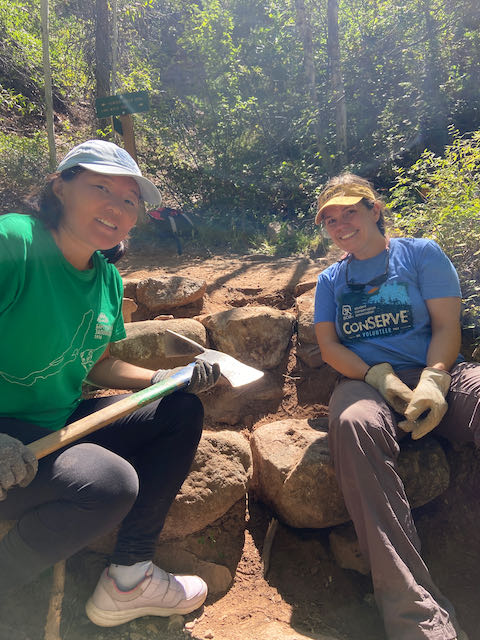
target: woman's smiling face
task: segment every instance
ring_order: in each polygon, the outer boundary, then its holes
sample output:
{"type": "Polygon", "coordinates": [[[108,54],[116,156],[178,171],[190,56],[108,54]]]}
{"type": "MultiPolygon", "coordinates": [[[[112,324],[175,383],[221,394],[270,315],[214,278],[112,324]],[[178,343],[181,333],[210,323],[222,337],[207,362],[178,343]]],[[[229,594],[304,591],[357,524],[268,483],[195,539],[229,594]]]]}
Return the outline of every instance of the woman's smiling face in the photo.
{"type": "Polygon", "coordinates": [[[59,177],[54,180],[53,191],[62,203],[63,213],[56,235],[60,241],[65,240],[71,245],[77,244],[79,253],[91,256],[94,251],[112,248],[124,239],[135,224],[140,210],[140,192],[136,181],[131,177],[105,175],[86,170],[80,173],[72,180],[66,181],[59,177]]]}
{"type": "Polygon", "coordinates": [[[380,214],[380,204],[376,201],[371,209],[361,201],[356,204],[350,205],[331,205],[326,207],[322,216],[324,226],[334,243],[342,249],[360,259],[365,259],[376,255],[385,248],[385,238],[380,231],[377,225],[380,214]]]}

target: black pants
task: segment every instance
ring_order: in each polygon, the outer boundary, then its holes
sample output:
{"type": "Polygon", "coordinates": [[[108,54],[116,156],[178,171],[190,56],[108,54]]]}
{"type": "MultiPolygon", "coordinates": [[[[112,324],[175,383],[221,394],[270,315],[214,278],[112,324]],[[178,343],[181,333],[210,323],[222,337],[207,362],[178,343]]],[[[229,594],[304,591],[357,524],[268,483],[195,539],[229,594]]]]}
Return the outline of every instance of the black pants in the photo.
{"type": "MultiPolygon", "coordinates": [[[[121,522],[112,562],[127,565],[152,558],[156,541],[164,523],[169,508],[189,471],[201,435],[203,420],[203,406],[196,396],[179,391],[144,407],[75,443],[40,460],[37,476],[27,488],[11,488],[5,501],[0,502],[0,520],[17,520],[16,526],[0,541],[0,595],[32,580],[44,569],[74,554],[96,538],[112,530],[121,522]]],[[[0,417],[0,432],[7,433],[27,444],[45,435],[46,431],[38,426],[0,417]]],[[[68,422],[74,421],[125,397],[119,395],[83,401],[68,422]]]]}

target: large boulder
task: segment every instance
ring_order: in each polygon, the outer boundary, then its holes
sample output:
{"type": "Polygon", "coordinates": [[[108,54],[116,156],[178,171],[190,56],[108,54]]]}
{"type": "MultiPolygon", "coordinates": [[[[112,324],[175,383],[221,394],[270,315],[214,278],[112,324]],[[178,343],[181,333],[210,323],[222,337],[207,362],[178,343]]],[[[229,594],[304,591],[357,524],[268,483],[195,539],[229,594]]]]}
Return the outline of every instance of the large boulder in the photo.
{"type": "Polygon", "coordinates": [[[206,281],[197,281],[181,276],[159,276],[152,278],[148,278],[138,281],[136,288],[136,297],[138,301],[144,305],[151,311],[159,313],[168,311],[172,309],[192,304],[202,299],[205,293],[207,285],[206,281]]]}
{"type": "Polygon", "coordinates": [[[111,344],[110,351],[113,356],[127,361],[138,366],[152,369],[169,368],[182,365],[192,360],[189,356],[168,357],[165,352],[164,337],[167,329],[180,333],[205,346],[206,341],[206,332],[204,326],[196,320],[188,318],[166,320],[149,320],[129,323],[125,326],[127,337],[122,340],[111,344]]]}
{"type": "Polygon", "coordinates": [[[205,326],[216,348],[229,354],[244,362],[260,369],[272,369],[278,366],[286,354],[295,326],[295,316],[288,312],[265,306],[252,306],[228,310],[202,317],[202,322],[205,326]]]}
{"type": "MultiPolygon", "coordinates": [[[[350,520],[336,480],[328,449],[327,417],[313,429],[306,420],[294,419],[283,420],[261,426],[254,432],[251,441],[254,468],[252,487],[257,497],[271,507],[281,520],[294,527],[303,528],[321,528],[340,524],[350,520]]],[[[443,450],[433,438],[423,438],[420,443],[410,442],[403,443],[398,465],[399,473],[405,484],[407,494],[413,507],[421,506],[439,495],[449,486],[449,467],[443,450]]]]}
{"type": "Polygon", "coordinates": [[[230,431],[218,431],[216,432],[204,432],[194,459],[190,472],[169,511],[162,534],[162,539],[176,538],[200,531],[223,515],[239,500],[245,496],[252,473],[252,458],[248,441],[241,434],[230,431]]]}
{"type": "MultiPolygon", "coordinates": [[[[201,531],[224,515],[237,503],[245,497],[252,472],[252,459],[248,442],[241,434],[230,431],[219,431],[217,432],[204,432],[201,439],[189,474],[183,484],[170,509],[160,537],[161,542],[181,539],[191,534],[201,531]]],[[[92,550],[103,553],[110,553],[114,547],[117,532],[111,532],[88,545],[92,550]]]]}

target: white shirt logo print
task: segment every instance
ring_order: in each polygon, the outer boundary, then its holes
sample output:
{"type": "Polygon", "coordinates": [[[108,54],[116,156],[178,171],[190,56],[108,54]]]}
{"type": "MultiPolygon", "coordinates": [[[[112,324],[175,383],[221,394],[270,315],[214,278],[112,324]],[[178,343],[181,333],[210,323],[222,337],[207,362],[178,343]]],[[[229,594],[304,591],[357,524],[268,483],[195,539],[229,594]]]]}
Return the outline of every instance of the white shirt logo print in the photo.
{"type": "Polygon", "coordinates": [[[104,337],[110,338],[112,333],[113,329],[112,325],[109,319],[105,313],[101,312],[97,318],[94,338],[98,340],[103,340],[104,337]]]}

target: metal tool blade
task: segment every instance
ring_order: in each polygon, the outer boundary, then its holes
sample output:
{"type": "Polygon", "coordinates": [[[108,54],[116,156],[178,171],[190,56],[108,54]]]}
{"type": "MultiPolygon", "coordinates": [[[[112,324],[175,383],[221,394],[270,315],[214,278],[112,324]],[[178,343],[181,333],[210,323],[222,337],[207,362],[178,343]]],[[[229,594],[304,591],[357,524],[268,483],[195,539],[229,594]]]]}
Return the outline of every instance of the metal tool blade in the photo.
{"type": "Polygon", "coordinates": [[[249,384],[263,377],[264,373],[257,369],[241,362],[235,358],[218,350],[208,349],[193,340],[175,332],[167,329],[165,336],[165,341],[166,355],[187,355],[194,350],[196,360],[202,360],[211,364],[218,363],[222,374],[229,382],[233,388],[249,384]],[[178,345],[183,343],[187,349],[180,347],[180,351],[178,345]]]}

